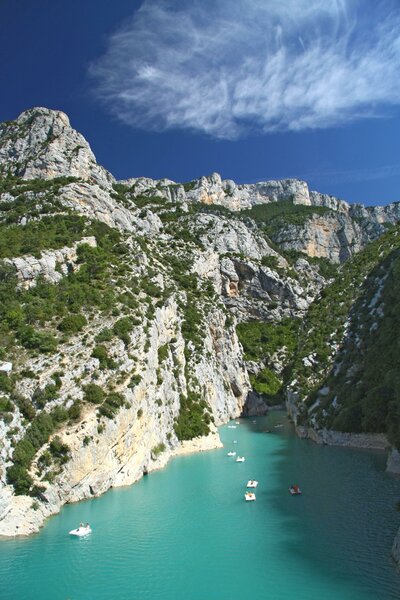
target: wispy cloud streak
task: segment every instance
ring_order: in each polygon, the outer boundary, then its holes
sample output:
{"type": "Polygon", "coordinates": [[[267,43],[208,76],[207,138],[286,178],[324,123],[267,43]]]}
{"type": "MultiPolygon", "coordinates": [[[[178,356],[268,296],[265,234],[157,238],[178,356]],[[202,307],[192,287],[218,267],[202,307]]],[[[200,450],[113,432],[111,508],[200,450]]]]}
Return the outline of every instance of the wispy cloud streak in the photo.
{"type": "Polygon", "coordinates": [[[110,38],[107,51],[90,69],[97,95],[120,120],[133,126],[153,130],[181,128],[205,133],[218,138],[233,139],[252,131],[282,131],[335,126],[364,117],[380,117],[400,104],[400,6],[396,0],[235,0],[146,0],[138,11],[110,38]]]}

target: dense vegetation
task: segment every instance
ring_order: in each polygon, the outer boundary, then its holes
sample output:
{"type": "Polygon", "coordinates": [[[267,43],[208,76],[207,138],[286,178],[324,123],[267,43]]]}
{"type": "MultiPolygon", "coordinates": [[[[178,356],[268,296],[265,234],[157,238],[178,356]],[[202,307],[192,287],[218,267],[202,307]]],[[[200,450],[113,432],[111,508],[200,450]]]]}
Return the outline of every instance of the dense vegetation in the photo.
{"type": "Polygon", "coordinates": [[[359,432],[387,432],[390,442],[400,448],[400,373],[399,366],[400,344],[400,253],[397,249],[372,272],[363,286],[361,295],[352,310],[349,332],[336,360],[336,367],[327,378],[326,383],[330,390],[318,408],[318,420],[328,427],[344,431],[359,432]]]}
{"type": "Polygon", "coordinates": [[[23,290],[18,287],[13,268],[9,265],[0,262],[0,345],[5,349],[13,347],[16,341],[27,349],[43,352],[53,352],[57,344],[56,331],[53,326],[53,318],[58,319],[58,329],[65,334],[79,331],[86,325],[86,319],[80,311],[97,309],[106,312],[111,310],[115,302],[114,287],[111,282],[110,264],[118,262],[124,249],[120,241],[120,236],[118,232],[98,222],[89,225],[80,217],[72,216],[63,221],[54,218],[49,227],[41,229],[43,235],[42,244],[49,246],[54,242],[55,232],[68,231],[68,235],[79,239],[84,233],[94,235],[98,243],[96,249],[82,244],[78,249],[79,270],[71,272],[56,285],[39,279],[36,286],[28,290],[23,290]]]}
{"type": "Polygon", "coordinates": [[[179,440],[188,440],[200,436],[207,435],[210,431],[209,426],[211,418],[208,412],[208,406],[204,399],[198,394],[190,390],[186,396],[180,395],[180,412],[175,421],[174,429],[179,440]]]}
{"type": "Polygon", "coordinates": [[[318,398],[319,404],[313,414],[319,424],[345,431],[387,431],[392,441],[399,444],[398,362],[398,337],[400,333],[398,315],[399,268],[397,248],[400,244],[399,229],[393,229],[367,247],[342,267],[336,280],[322,291],[320,298],[312,304],[300,330],[299,341],[289,378],[296,381],[295,388],[306,401],[301,407],[300,421],[307,421],[307,411],[318,398]],[[379,317],[370,304],[384,275],[388,275],[382,293],[383,317],[379,317]],[[319,395],[317,390],[326,385],[331,389],[326,396],[319,395]]]}
{"type": "Polygon", "coordinates": [[[282,228],[289,224],[301,227],[304,223],[315,215],[324,215],[329,214],[330,210],[325,207],[294,204],[293,198],[288,198],[287,200],[283,200],[266,204],[255,205],[250,209],[243,210],[240,214],[242,218],[248,217],[255,221],[262,231],[263,231],[273,240],[282,228]]]}
{"type": "Polygon", "coordinates": [[[264,397],[268,405],[283,402],[283,380],[274,371],[272,363],[274,356],[279,353],[280,359],[287,363],[290,359],[296,347],[298,324],[295,320],[286,319],[279,323],[270,323],[259,321],[244,322],[237,325],[237,333],[245,353],[245,359],[260,364],[266,365],[258,370],[257,374],[250,374],[250,379],[253,389],[264,397]]]}
{"type": "MultiPolygon", "coordinates": [[[[41,489],[33,485],[32,477],[29,474],[31,463],[37,452],[42,446],[48,442],[50,437],[58,428],[64,422],[76,418],[76,414],[72,411],[68,411],[60,407],[58,407],[49,413],[43,412],[34,417],[23,438],[16,444],[13,455],[13,465],[7,469],[7,482],[13,485],[17,495],[26,494],[30,494],[34,496],[40,495],[41,489]]],[[[61,448],[58,449],[58,458],[62,458],[61,462],[65,462],[68,458],[68,448],[63,444],[61,457],[60,456],[61,448]]]]}

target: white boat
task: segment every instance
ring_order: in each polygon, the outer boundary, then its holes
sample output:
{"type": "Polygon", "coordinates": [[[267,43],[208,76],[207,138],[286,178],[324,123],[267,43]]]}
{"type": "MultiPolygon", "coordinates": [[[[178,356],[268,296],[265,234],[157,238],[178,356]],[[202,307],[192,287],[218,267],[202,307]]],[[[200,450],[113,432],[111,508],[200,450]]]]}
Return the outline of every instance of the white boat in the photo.
{"type": "Polygon", "coordinates": [[[236,462],[245,462],[245,457],[240,457],[239,455],[236,459],[236,462]]]}
{"type": "Polygon", "coordinates": [[[233,440],[233,443],[236,444],[237,444],[237,440],[233,440]]]}
{"type": "Polygon", "coordinates": [[[249,480],[247,484],[247,488],[256,488],[258,485],[258,481],[254,480],[249,480]]]}
{"type": "Polygon", "coordinates": [[[240,421],[239,423],[237,420],[236,425],[240,425],[240,421]]]}
{"type": "Polygon", "coordinates": [[[255,493],[251,492],[246,492],[245,495],[245,500],[248,502],[254,501],[256,500],[256,496],[255,493]]]}
{"type": "Polygon", "coordinates": [[[232,451],[231,451],[227,453],[227,456],[236,456],[236,452],[232,451]]]}
{"type": "Polygon", "coordinates": [[[69,530],[69,535],[75,536],[78,537],[83,537],[90,534],[92,530],[89,524],[84,525],[81,523],[79,527],[70,531],[69,530]]]}
{"type": "Polygon", "coordinates": [[[233,429],[237,428],[236,427],[236,425],[228,425],[228,428],[233,429]]]}

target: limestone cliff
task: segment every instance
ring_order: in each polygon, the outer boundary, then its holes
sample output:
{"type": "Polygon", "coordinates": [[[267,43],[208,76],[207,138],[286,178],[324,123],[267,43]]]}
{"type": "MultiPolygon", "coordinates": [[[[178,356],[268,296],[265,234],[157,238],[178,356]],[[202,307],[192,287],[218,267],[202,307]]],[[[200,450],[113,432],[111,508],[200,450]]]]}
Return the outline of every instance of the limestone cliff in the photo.
{"type": "MultiPolygon", "coordinates": [[[[11,536],[33,533],[65,503],[99,495],[111,487],[130,484],[146,473],[162,466],[176,453],[220,445],[216,427],[243,412],[262,414],[269,404],[280,404],[286,394],[288,411],[301,428],[298,433],[315,437],[316,441],[349,443],[347,432],[334,434],[329,419],[339,415],[340,401],[325,379],[350,331],[349,315],[358,298],[357,292],[372,270],[399,245],[395,226],[400,216],[398,204],[374,208],[348,204],[340,199],[309,190],[307,183],[293,179],[239,185],[215,174],[185,183],[139,177],[118,182],[98,164],[85,139],[71,127],[66,114],[39,107],[22,113],[16,120],[0,125],[0,321],[0,359],[12,364],[12,374],[0,373],[0,535],[11,536]]],[[[375,281],[375,324],[369,323],[372,333],[380,324],[378,287],[385,282],[382,272],[375,281]]],[[[375,443],[384,444],[381,430],[375,432],[375,443]]],[[[353,340],[363,337],[356,331],[353,340]]]]}
{"type": "Polygon", "coordinates": [[[45,108],[35,108],[24,112],[14,121],[7,122],[0,124],[0,167],[3,175],[13,175],[28,179],[37,178],[51,178],[64,176],[81,178],[109,189],[114,179],[111,174],[97,164],[95,157],[84,137],[76,131],[70,127],[69,119],[65,113],[45,108]]]}
{"type": "MultiPolygon", "coordinates": [[[[46,517],[59,511],[63,504],[99,495],[111,487],[131,484],[150,471],[162,467],[179,448],[174,426],[180,407],[180,395],[186,392],[189,383],[185,378],[185,341],[182,335],[179,308],[173,298],[164,307],[157,309],[147,335],[141,327],[134,331],[136,356],[129,355],[122,341],[114,345],[113,358],[120,364],[116,372],[103,371],[95,381],[105,388],[118,377],[115,389],[125,397],[124,405],[114,419],[100,418],[95,406],[86,406],[78,422],[63,427],[56,433],[69,448],[70,458],[49,482],[42,479],[50,470],[41,468],[40,456],[32,463],[31,472],[35,483],[41,485],[40,504],[27,495],[13,496],[11,486],[5,484],[0,490],[0,536],[25,535],[37,531],[46,517]],[[134,367],[140,381],[132,387],[129,374],[134,367]],[[168,346],[168,355],[160,365],[159,350],[168,346]]],[[[240,415],[249,385],[234,331],[225,328],[225,317],[216,310],[210,317],[204,343],[204,354],[194,366],[194,371],[203,399],[211,409],[214,423],[210,434],[197,449],[219,446],[218,436],[214,434],[216,426],[240,415]]],[[[39,383],[42,387],[49,383],[61,364],[64,371],[62,393],[54,404],[60,406],[82,396],[82,388],[93,380],[93,376],[99,367],[98,360],[90,357],[90,347],[84,347],[77,340],[73,352],[66,351],[63,361],[56,355],[51,362],[39,360],[27,362],[25,366],[41,372],[39,383]]],[[[7,465],[12,448],[7,444],[1,451],[7,465]]],[[[29,383],[19,385],[19,393],[30,394],[29,383]]],[[[11,425],[21,424],[16,414],[11,425]]],[[[42,456],[48,445],[41,449],[42,456]]]]}

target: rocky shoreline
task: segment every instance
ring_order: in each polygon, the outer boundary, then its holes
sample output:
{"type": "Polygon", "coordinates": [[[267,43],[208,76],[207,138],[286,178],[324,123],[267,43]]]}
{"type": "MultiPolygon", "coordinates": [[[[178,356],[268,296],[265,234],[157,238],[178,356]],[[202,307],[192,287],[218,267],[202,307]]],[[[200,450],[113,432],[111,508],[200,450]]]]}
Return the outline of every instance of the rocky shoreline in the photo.
{"type": "Polygon", "coordinates": [[[211,433],[207,436],[191,439],[193,440],[187,440],[180,442],[179,446],[172,453],[171,457],[175,457],[185,455],[201,452],[208,451],[224,447],[220,439],[218,432],[214,432],[216,433],[211,433]]]}
{"type": "MultiPolygon", "coordinates": [[[[14,496],[12,486],[5,486],[0,491],[0,539],[4,540],[28,536],[39,532],[44,525],[48,517],[58,514],[64,504],[78,502],[85,498],[71,499],[67,501],[61,499],[59,489],[57,495],[47,504],[40,503],[36,509],[31,496],[14,496]]],[[[135,483],[140,480],[143,475],[164,468],[171,458],[224,447],[217,432],[213,432],[206,436],[180,442],[176,448],[163,453],[149,464],[148,469],[137,474],[135,478],[129,481],[121,480],[111,483],[108,488],[92,494],[92,498],[97,497],[114,487],[123,487],[135,483]]]]}
{"type": "Polygon", "coordinates": [[[296,426],[295,430],[299,437],[309,439],[320,445],[327,445],[348,447],[372,449],[383,450],[389,450],[390,444],[384,434],[374,433],[349,433],[324,429],[316,430],[311,427],[301,426],[296,426]]]}

